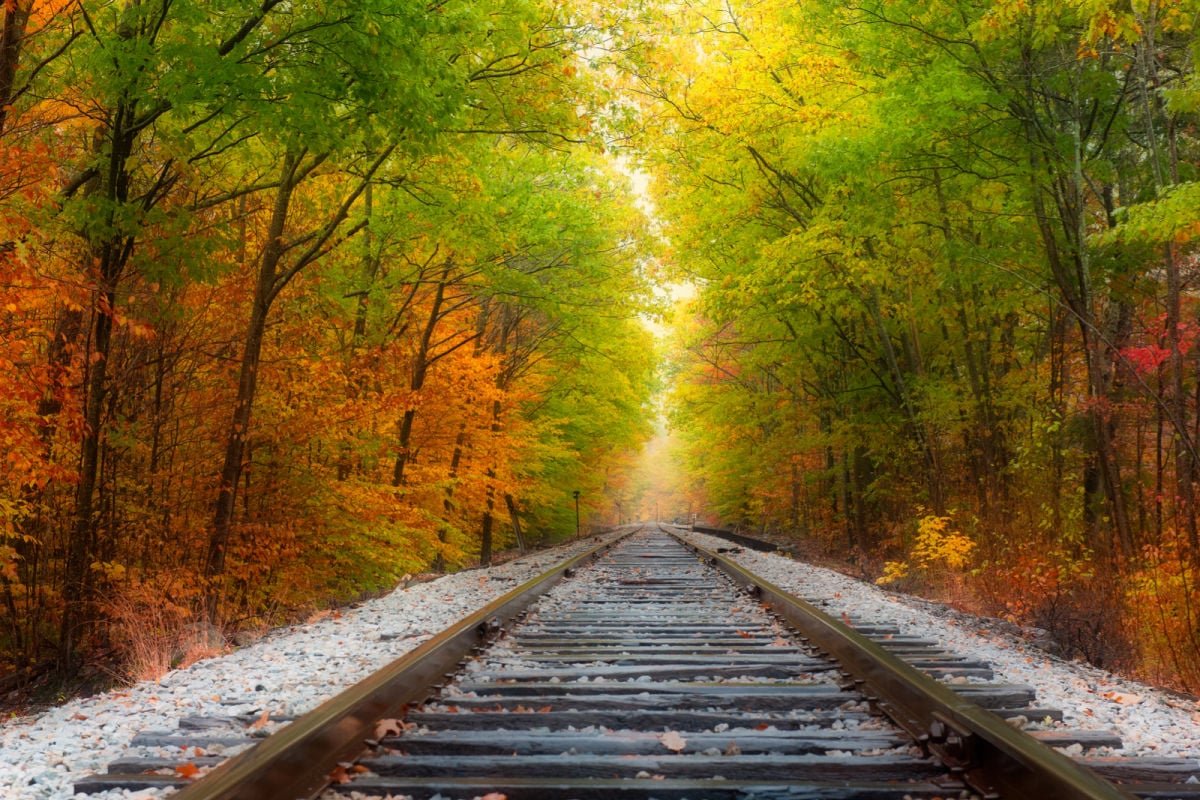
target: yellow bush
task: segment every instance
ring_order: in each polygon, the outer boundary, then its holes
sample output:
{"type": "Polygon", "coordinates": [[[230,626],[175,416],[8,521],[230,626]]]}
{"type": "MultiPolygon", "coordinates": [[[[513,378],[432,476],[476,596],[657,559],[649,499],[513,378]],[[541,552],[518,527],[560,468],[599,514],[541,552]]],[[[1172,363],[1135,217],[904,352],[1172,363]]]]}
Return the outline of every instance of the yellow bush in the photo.
{"type": "Polygon", "coordinates": [[[966,566],[976,544],[968,537],[956,530],[947,530],[952,519],[947,516],[927,515],[918,522],[918,534],[912,556],[924,569],[931,569],[940,564],[951,570],[961,570],[966,566]]]}
{"type": "Polygon", "coordinates": [[[966,567],[976,546],[974,541],[959,531],[950,529],[951,520],[950,516],[926,515],[917,522],[917,535],[907,561],[886,561],[883,574],[876,580],[877,584],[884,585],[894,583],[910,576],[913,571],[928,578],[945,572],[955,576],[966,567]]]}

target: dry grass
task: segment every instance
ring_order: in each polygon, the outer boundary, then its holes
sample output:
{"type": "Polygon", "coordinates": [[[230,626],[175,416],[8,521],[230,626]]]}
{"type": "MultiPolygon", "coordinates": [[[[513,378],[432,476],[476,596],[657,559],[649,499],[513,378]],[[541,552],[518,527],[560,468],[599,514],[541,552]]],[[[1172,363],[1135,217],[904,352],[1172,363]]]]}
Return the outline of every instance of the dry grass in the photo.
{"type": "Polygon", "coordinates": [[[120,662],[117,673],[122,680],[130,682],[159,679],[171,670],[186,667],[198,661],[225,653],[227,648],[221,631],[195,615],[190,609],[174,604],[162,597],[138,591],[120,594],[105,605],[109,620],[109,636],[120,662]]]}

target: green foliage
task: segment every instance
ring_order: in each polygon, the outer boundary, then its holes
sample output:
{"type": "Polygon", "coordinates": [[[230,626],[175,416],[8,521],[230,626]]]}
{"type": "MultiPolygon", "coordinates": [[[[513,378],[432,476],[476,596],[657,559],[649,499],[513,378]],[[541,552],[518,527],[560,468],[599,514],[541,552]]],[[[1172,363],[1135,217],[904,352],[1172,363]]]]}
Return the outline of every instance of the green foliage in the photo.
{"type": "MultiPolygon", "coordinates": [[[[964,571],[969,556],[1007,567],[1019,562],[1019,547],[1053,545],[1071,563],[1125,570],[1142,542],[1160,540],[1174,520],[1195,530],[1191,395],[1195,388],[1193,300],[1183,288],[1194,265],[1197,228],[1195,113],[1191,4],[1137,5],[1008,2],[722,3],[692,0],[661,6],[654,36],[628,67],[648,132],[640,147],[678,272],[693,277],[699,298],[680,312],[674,335],[671,419],[709,518],[808,536],[869,566],[886,553],[885,580],[923,571],[927,580],[959,595],[987,580],[964,571]],[[971,522],[970,537],[942,527],[952,508],[971,522]],[[1177,498],[1167,503],[1161,491],[1173,484],[1177,498]]],[[[1031,618],[1055,606],[1049,591],[1020,612],[1031,618]]],[[[1125,602],[1108,587],[1107,612],[1125,602]]],[[[1072,585],[1067,605],[1085,594],[1072,585]]]]}

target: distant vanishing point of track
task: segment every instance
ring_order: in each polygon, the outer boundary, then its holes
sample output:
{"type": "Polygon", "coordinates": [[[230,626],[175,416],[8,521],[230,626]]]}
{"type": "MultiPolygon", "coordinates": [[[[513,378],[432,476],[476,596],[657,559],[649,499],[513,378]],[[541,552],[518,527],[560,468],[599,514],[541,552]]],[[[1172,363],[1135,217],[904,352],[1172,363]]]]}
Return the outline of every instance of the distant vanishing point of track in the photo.
{"type": "MultiPolygon", "coordinates": [[[[1120,746],[1116,737],[1058,730],[1033,736],[1018,730],[1021,720],[1061,716],[1055,709],[1038,708],[1031,687],[992,683],[989,664],[865,620],[836,620],[765,583],[714,553],[692,548],[658,526],[645,526],[635,533],[572,559],[504,597],[197,781],[183,781],[171,759],[127,759],[111,764],[109,774],[79,781],[78,792],[184,784],[178,800],[292,800],[329,790],[383,796],[471,798],[500,793],[509,799],[674,798],[790,798],[920,800],[939,798],[1200,798],[1200,785],[1187,783],[1189,764],[1171,760],[1103,759],[1095,771],[1060,754],[1051,747],[1120,746]],[[949,685],[940,679],[966,676],[973,681],[949,685]]],[[[201,754],[215,741],[225,746],[245,738],[252,719],[192,720],[161,739],[201,754]]],[[[189,761],[205,767],[220,760],[201,755],[189,761]]]]}

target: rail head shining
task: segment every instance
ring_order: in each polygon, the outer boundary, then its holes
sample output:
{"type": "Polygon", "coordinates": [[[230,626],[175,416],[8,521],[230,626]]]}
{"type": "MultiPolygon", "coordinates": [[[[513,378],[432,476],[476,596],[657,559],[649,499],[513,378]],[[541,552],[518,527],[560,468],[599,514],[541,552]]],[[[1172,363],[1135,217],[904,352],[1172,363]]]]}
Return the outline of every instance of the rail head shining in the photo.
{"type": "Polygon", "coordinates": [[[1135,800],[1136,796],[1014,727],[907,663],[847,625],[759,577],[724,556],[699,547],[671,531],[675,537],[778,614],[818,648],[837,660],[856,681],[861,681],[865,693],[876,700],[879,708],[984,797],[1052,797],[1058,800],[1135,800]]]}
{"type": "Polygon", "coordinates": [[[234,757],[173,796],[174,800],[293,800],[315,796],[329,783],[329,777],[340,763],[351,761],[365,751],[379,721],[401,716],[407,705],[420,702],[495,631],[510,622],[552,587],[622,539],[627,532],[567,560],[509,592],[278,731],[249,750],[234,757]]]}

